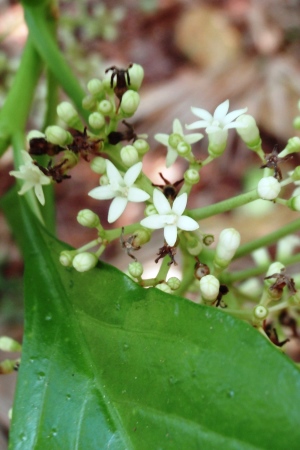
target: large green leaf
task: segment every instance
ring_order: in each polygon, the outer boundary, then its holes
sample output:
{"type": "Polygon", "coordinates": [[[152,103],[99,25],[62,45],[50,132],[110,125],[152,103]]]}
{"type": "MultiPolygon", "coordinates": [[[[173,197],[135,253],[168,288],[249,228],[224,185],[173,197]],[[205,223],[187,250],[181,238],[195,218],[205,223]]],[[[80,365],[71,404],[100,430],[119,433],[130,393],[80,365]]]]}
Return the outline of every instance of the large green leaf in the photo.
{"type": "MultiPolygon", "coordinates": [[[[101,263],[92,271],[81,274],[58,264],[58,256],[64,246],[36,224],[32,216],[24,209],[22,222],[18,223],[23,240],[26,264],[25,279],[25,329],[24,346],[14,406],[10,448],[15,450],[134,449],[140,450],[197,449],[298,449],[300,444],[300,375],[293,363],[250,326],[227,315],[223,311],[194,304],[182,298],[165,294],[155,289],[143,290],[116,269],[101,263]]],[[[16,223],[12,213],[10,222],[16,223]]]]}

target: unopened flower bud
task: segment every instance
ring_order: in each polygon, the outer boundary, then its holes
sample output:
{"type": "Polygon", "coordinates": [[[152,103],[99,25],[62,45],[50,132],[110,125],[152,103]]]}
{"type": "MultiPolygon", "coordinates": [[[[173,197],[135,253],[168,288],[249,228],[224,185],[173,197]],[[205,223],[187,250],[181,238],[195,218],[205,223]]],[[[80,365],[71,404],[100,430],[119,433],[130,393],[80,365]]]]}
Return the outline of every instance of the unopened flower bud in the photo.
{"type": "Polygon", "coordinates": [[[102,128],[105,124],[105,120],[104,115],[98,112],[94,112],[90,114],[88,119],[89,125],[93,128],[98,130],[102,128]]]}
{"type": "Polygon", "coordinates": [[[181,281],[176,277],[172,277],[168,279],[167,284],[170,288],[172,291],[176,290],[180,287],[181,283],[181,281]]]}
{"type": "Polygon", "coordinates": [[[73,251],[69,251],[65,250],[60,253],[59,261],[63,266],[67,267],[71,267],[73,259],[76,254],[77,253],[73,251]]]}
{"type": "Polygon", "coordinates": [[[133,145],[127,145],[121,149],[120,156],[124,164],[128,167],[130,167],[139,162],[139,155],[136,149],[133,145]]]}
{"type": "Polygon", "coordinates": [[[293,171],[290,176],[291,176],[291,177],[294,182],[299,181],[300,181],[300,166],[297,166],[293,171]]]}
{"type": "Polygon", "coordinates": [[[97,79],[92,79],[88,82],[87,87],[87,88],[91,95],[96,97],[100,95],[104,92],[104,88],[102,83],[101,80],[97,79]]]}
{"type": "Polygon", "coordinates": [[[104,116],[108,116],[109,115],[114,111],[114,107],[112,103],[108,100],[103,100],[99,103],[98,107],[98,111],[104,115],[104,116]]]}
{"type": "Polygon", "coordinates": [[[150,241],[151,237],[151,232],[149,229],[143,228],[139,228],[133,232],[134,240],[133,238],[132,244],[135,248],[143,245],[150,241]]]}
{"type": "Polygon", "coordinates": [[[294,253],[295,249],[300,247],[300,237],[295,235],[288,235],[278,240],[276,252],[276,257],[279,261],[280,260],[288,258],[294,253]]]}
{"type": "Polygon", "coordinates": [[[73,267],[79,272],[83,272],[88,271],[95,267],[98,261],[98,260],[97,256],[93,253],[87,252],[84,252],[77,254],[74,258],[72,262],[73,267]]]}
{"type": "Polygon", "coordinates": [[[96,108],[97,104],[97,100],[91,95],[87,95],[83,98],[82,103],[82,107],[87,110],[90,111],[94,110],[96,108]]]}
{"type": "Polygon", "coordinates": [[[216,250],[214,261],[215,265],[221,268],[227,267],[230,262],[235,255],[236,251],[240,244],[240,233],[236,229],[232,228],[228,228],[223,230],[220,234],[219,239],[216,250]]]}
{"type": "Polygon", "coordinates": [[[262,321],[266,319],[268,315],[269,311],[268,310],[265,306],[261,305],[257,305],[253,310],[254,319],[259,319],[257,320],[262,321]]]}
{"type": "Polygon", "coordinates": [[[195,236],[190,236],[186,243],[186,248],[189,254],[195,256],[199,255],[202,250],[203,246],[202,242],[194,235],[195,236]]]}
{"type": "Polygon", "coordinates": [[[191,145],[183,141],[178,144],[177,149],[176,149],[178,154],[182,157],[187,157],[191,152],[191,145]]]}
{"type": "Polygon", "coordinates": [[[37,130],[31,130],[27,135],[26,140],[27,138],[27,142],[30,142],[31,139],[38,138],[45,138],[45,134],[37,130]]]}
{"type": "Polygon", "coordinates": [[[0,336],[0,350],[10,352],[18,352],[22,350],[22,347],[20,343],[11,338],[6,336],[2,336],[1,338],[0,336]]]}
{"type": "Polygon", "coordinates": [[[257,188],[257,192],[260,198],[266,200],[273,200],[277,198],[280,192],[281,188],[279,181],[274,177],[270,176],[261,179],[258,184],[257,188]]]}
{"type": "MultiPolygon", "coordinates": [[[[266,276],[267,277],[271,276],[275,274],[280,274],[281,270],[286,268],[285,267],[282,263],[281,264],[278,260],[270,265],[267,271],[266,276]]],[[[265,279],[264,281],[265,283],[268,287],[274,284],[275,279],[271,278],[269,279],[265,279]]]]}
{"type": "Polygon", "coordinates": [[[198,171],[195,169],[188,169],[184,174],[184,179],[186,183],[193,185],[197,184],[200,180],[200,176],[198,171]]]}
{"type": "Polygon", "coordinates": [[[300,212],[300,195],[298,195],[293,197],[292,197],[288,200],[287,205],[291,210],[300,212]]]}
{"type": "Polygon", "coordinates": [[[110,184],[110,182],[108,176],[105,174],[104,174],[100,177],[99,184],[102,186],[106,186],[110,184]]]}
{"type": "Polygon", "coordinates": [[[155,286],[155,288],[160,290],[166,293],[172,293],[172,289],[165,283],[160,283],[155,286]]]}
{"type": "Polygon", "coordinates": [[[154,205],[153,204],[149,204],[151,205],[148,205],[145,209],[144,213],[146,217],[149,216],[156,214],[157,214],[157,211],[154,205]]]}
{"type": "Polygon", "coordinates": [[[205,300],[212,301],[216,300],[217,297],[219,293],[219,289],[220,285],[219,281],[215,276],[211,275],[206,275],[200,279],[199,285],[201,294],[204,299],[205,300]]]}
{"type": "Polygon", "coordinates": [[[132,116],[136,111],[139,105],[140,101],[140,97],[138,93],[132,90],[127,90],[123,96],[122,98],[121,105],[121,111],[127,116],[132,116]]]}
{"type": "Polygon", "coordinates": [[[62,128],[54,125],[55,126],[50,126],[46,128],[45,133],[46,139],[53,144],[61,146],[65,146],[72,143],[73,138],[72,138],[71,134],[62,128]]]}
{"type": "Polygon", "coordinates": [[[91,168],[94,172],[102,175],[103,174],[106,172],[106,159],[102,157],[96,157],[91,161],[90,166],[91,168]]]}
{"type": "Polygon", "coordinates": [[[79,116],[76,110],[71,103],[70,103],[66,101],[60,103],[57,107],[57,113],[60,119],[62,120],[68,125],[73,128],[76,128],[81,126],[81,122],[79,118],[79,116]]]}
{"type": "Polygon", "coordinates": [[[146,153],[147,153],[150,147],[147,141],[143,139],[137,139],[133,144],[133,145],[136,149],[139,155],[142,156],[146,153]]]}
{"type": "Polygon", "coordinates": [[[133,262],[128,265],[128,271],[130,275],[134,278],[140,278],[143,273],[143,267],[141,263],[137,262],[133,262]]]}
{"type": "Polygon", "coordinates": [[[299,130],[300,128],[300,116],[299,116],[295,117],[295,118],[293,122],[293,127],[297,130],[299,130]]]}
{"type": "Polygon", "coordinates": [[[0,362],[0,374],[7,374],[12,373],[15,369],[16,366],[19,365],[20,361],[20,359],[13,360],[9,359],[7,359],[0,362]]]}
{"type": "Polygon", "coordinates": [[[73,168],[74,167],[78,164],[79,160],[79,156],[72,151],[70,150],[66,150],[63,152],[63,156],[62,160],[64,160],[64,165],[63,163],[62,169],[66,171],[73,168]]]}
{"type": "Polygon", "coordinates": [[[96,228],[100,223],[99,216],[92,211],[88,209],[85,209],[78,212],[77,219],[78,223],[82,225],[83,226],[91,228],[96,228]]]}
{"type": "Polygon", "coordinates": [[[289,154],[293,153],[298,152],[300,151],[300,138],[296,136],[289,139],[288,140],[287,146],[277,155],[281,158],[282,158],[289,154]]]}
{"type": "Polygon", "coordinates": [[[249,148],[254,150],[258,147],[260,147],[261,141],[259,130],[255,120],[251,115],[245,114],[236,119],[236,123],[242,124],[242,126],[235,129],[239,135],[249,148]]]}
{"type": "Polygon", "coordinates": [[[130,88],[137,91],[140,87],[142,83],[144,76],[144,70],[142,66],[138,64],[134,63],[130,69],[128,70],[130,78],[130,88]]]}
{"type": "Polygon", "coordinates": [[[228,131],[223,129],[222,129],[208,133],[208,138],[209,142],[208,151],[209,155],[214,158],[221,156],[226,148],[228,135],[228,131]]]}
{"type": "Polygon", "coordinates": [[[183,141],[183,139],[181,135],[176,133],[173,133],[169,135],[168,141],[168,145],[170,145],[173,149],[177,149],[178,145],[183,141]]]}

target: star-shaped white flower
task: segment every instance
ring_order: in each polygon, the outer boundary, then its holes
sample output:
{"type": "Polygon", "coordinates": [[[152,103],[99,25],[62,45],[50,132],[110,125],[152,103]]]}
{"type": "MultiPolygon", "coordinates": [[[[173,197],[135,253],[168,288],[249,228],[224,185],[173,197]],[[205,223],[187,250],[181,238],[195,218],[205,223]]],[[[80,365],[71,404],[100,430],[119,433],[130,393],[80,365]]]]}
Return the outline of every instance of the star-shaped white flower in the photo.
{"type": "Polygon", "coordinates": [[[186,126],[187,129],[207,128],[206,129],[207,134],[222,130],[226,130],[232,128],[236,128],[243,127],[243,123],[234,122],[238,117],[246,112],[247,108],[236,110],[228,113],[229,107],[229,100],[226,100],[216,108],[213,115],[212,115],[207,111],[203,109],[194,107],[191,108],[192,112],[202,120],[198,121],[186,126]]]}
{"type": "Polygon", "coordinates": [[[142,226],[152,229],[157,229],[164,228],[164,238],[168,245],[172,247],[176,243],[177,237],[177,229],[188,231],[193,231],[199,228],[199,224],[193,219],[187,216],[182,215],[186,207],[187,201],[187,194],[183,193],[175,199],[172,207],[167,199],[161,191],[155,188],[153,195],[153,202],[158,214],[151,215],[145,218],[140,222],[142,226]]]}
{"type": "Polygon", "coordinates": [[[9,174],[14,177],[20,179],[24,180],[24,183],[18,194],[21,195],[25,194],[28,191],[33,188],[36,196],[40,203],[43,205],[45,204],[45,199],[42,187],[42,185],[47,185],[51,183],[51,179],[47,176],[35,165],[33,160],[29,154],[25,150],[21,150],[22,155],[24,164],[19,166],[19,171],[10,171],[9,174]]]}
{"type": "Polygon", "coordinates": [[[96,187],[89,192],[88,195],[96,199],[100,200],[113,199],[109,209],[108,218],[108,222],[111,223],[117,220],[123,213],[127,205],[128,201],[133,202],[142,202],[147,200],[150,198],[149,194],[144,191],[143,190],[133,186],[142,169],[142,163],[139,162],[129,168],[123,177],[115,166],[108,160],[106,160],[106,173],[109,181],[108,185],[96,187]]]}
{"type": "Polygon", "coordinates": [[[172,133],[171,135],[159,133],[154,136],[156,140],[166,146],[168,150],[166,160],[166,167],[170,167],[176,160],[178,156],[176,149],[176,141],[178,146],[179,142],[184,142],[188,144],[192,144],[200,140],[204,136],[200,133],[196,133],[184,136],[182,126],[179,120],[175,119],[173,122],[173,135],[177,135],[178,139],[174,138],[172,143],[172,133]]]}

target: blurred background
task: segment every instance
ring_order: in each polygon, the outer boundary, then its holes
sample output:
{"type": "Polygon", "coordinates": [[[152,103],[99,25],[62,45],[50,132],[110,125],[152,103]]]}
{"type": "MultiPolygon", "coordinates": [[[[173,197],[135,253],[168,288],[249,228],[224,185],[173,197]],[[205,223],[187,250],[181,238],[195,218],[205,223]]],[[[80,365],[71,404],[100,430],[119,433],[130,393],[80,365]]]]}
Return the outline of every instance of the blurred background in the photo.
{"type": "MultiPolygon", "coordinates": [[[[277,145],[280,152],[288,138],[296,134],[292,127],[293,118],[298,114],[297,103],[300,96],[300,2],[296,0],[141,0],[71,1],[58,1],[59,8],[58,27],[59,44],[84,89],[89,79],[103,76],[106,68],[112,65],[125,69],[131,61],[141,64],[146,72],[141,91],[141,103],[137,113],[130,121],[138,133],[148,133],[151,150],[145,158],[145,171],[154,184],[162,184],[159,171],[172,183],[180,179],[186,167],[185,162],[179,161],[170,169],[165,168],[166,150],[153,139],[155,133],[171,133],[174,117],[184,124],[196,121],[190,110],[191,106],[204,108],[211,112],[226,99],[230,99],[230,110],[248,107],[248,112],[254,115],[261,131],[264,151],[268,153],[277,145]]],[[[228,148],[222,157],[201,171],[201,181],[193,190],[188,207],[199,207],[223,200],[255,185],[261,175],[259,159],[240,142],[234,131],[230,131],[228,148]]],[[[77,247],[94,238],[94,233],[76,223],[78,209],[89,208],[100,214],[104,226],[109,203],[102,204],[86,196],[87,192],[98,184],[98,176],[90,172],[89,166],[84,160],[72,173],[72,179],[56,186],[58,233],[59,238],[77,247]]],[[[22,284],[23,262],[4,219],[0,215],[0,334],[22,339],[22,284]]],[[[0,0],[0,108],[13,80],[27,35],[21,5],[16,1],[0,0]]],[[[263,207],[246,207],[220,217],[204,220],[201,226],[205,231],[216,235],[227,226],[234,226],[241,232],[243,242],[263,235],[296,218],[298,214],[264,202],[263,207]]],[[[0,449],[6,449],[9,422],[7,414],[12,402],[15,374],[0,377],[0,449]]],[[[46,92],[44,80],[41,78],[32,112],[28,122],[28,130],[42,126],[46,92]]],[[[7,152],[0,162],[0,195],[4,194],[15,182],[7,173],[12,169],[12,152],[7,152]]],[[[163,243],[159,232],[155,241],[136,255],[151,275],[157,250],[163,243]]],[[[116,241],[105,253],[104,258],[124,271],[130,260],[116,241]]],[[[136,205],[130,206],[114,226],[121,226],[140,219],[142,212],[136,205]]],[[[202,140],[193,147],[200,160],[206,156],[206,141],[202,140]]],[[[283,174],[299,163],[298,155],[281,166],[283,174]]],[[[0,360],[8,356],[0,354],[0,360]]]]}

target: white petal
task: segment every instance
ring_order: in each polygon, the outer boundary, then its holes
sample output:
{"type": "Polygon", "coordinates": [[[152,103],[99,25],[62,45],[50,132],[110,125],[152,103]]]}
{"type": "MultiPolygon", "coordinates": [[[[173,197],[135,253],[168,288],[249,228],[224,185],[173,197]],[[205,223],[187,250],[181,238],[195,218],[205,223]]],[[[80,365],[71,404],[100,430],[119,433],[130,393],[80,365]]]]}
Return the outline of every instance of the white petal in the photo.
{"type": "Polygon", "coordinates": [[[128,169],[125,175],[124,176],[124,181],[126,186],[129,187],[133,185],[138,177],[142,169],[142,162],[138,162],[128,169]]]}
{"type": "Polygon", "coordinates": [[[243,108],[245,109],[241,109],[233,111],[226,115],[227,116],[223,119],[223,123],[224,125],[228,124],[233,121],[238,117],[246,112],[248,108],[243,108]]]}
{"type": "Polygon", "coordinates": [[[178,156],[178,154],[176,150],[170,147],[168,147],[168,150],[166,158],[166,167],[169,168],[176,160],[178,156]]]}
{"type": "Polygon", "coordinates": [[[187,197],[188,199],[186,192],[175,198],[174,204],[173,202],[172,210],[177,216],[181,216],[183,213],[186,207],[187,201],[187,197]]]}
{"type": "Polygon", "coordinates": [[[210,122],[209,123],[212,121],[213,117],[208,111],[201,108],[191,107],[191,111],[198,117],[202,119],[206,122],[210,122]]]}
{"type": "Polygon", "coordinates": [[[112,202],[109,209],[108,218],[108,222],[111,223],[115,221],[121,216],[124,211],[126,207],[128,202],[127,198],[123,197],[116,197],[112,202]]]}
{"type": "Polygon", "coordinates": [[[21,150],[22,158],[24,162],[26,165],[29,164],[33,163],[33,160],[27,151],[23,150],[21,150]]]}
{"type": "Polygon", "coordinates": [[[116,183],[121,184],[123,184],[123,179],[119,171],[118,170],[111,161],[107,160],[106,161],[106,170],[109,181],[115,185],[116,183]]]}
{"type": "Polygon", "coordinates": [[[165,225],[164,218],[161,216],[157,214],[155,214],[150,216],[149,216],[141,220],[140,224],[146,228],[155,229],[163,228],[165,225]]]}
{"type": "Polygon", "coordinates": [[[210,125],[211,121],[200,120],[200,121],[193,122],[193,123],[189,125],[185,125],[186,129],[191,130],[199,128],[205,128],[210,125]]]}
{"type": "Polygon", "coordinates": [[[42,205],[45,205],[45,199],[43,190],[41,185],[39,184],[37,185],[36,185],[34,189],[35,193],[36,196],[39,201],[42,205]]]}
{"type": "Polygon", "coordinates": [[[24,172],[16,171],[11,171],[10,170],[9,175],[16,177],[14,178],[23,179],[24,179],[24,172]]]}
{"type": "Polygon", "coordinates": [[[225,101],[217,107],[214,113],[213,118],[216,120],[223,121],[229,109],[229,100],[227,100],[225,101]]]}
{"type": "Polygon", "coordinates": [[[156,140],[162,144],[166,146],[168,146],[169,135],[161,133],[159,133],[154,136],[155,140],[156,140]]]}
{"type": "Polygon", "coordinates": [[[134,202],[142,202],[148,200],[150,197],[150,195],[141,189],[134,187],[130,187],[128,190],[128,195],[127,197],[129,201],[134,202]]]}
{"type": "Polygon", "coordinates": [[[203,138],[203,134],[199,133],[195,133],[188,135],[184,137],[185,142],[191,144],[192,144],[202,139],[203,138]]]}
{"type": "Polygon", "coordinates": [[[172,211],[169,202],[162,192],[160,190],[156,189],[154,189],[153,196],[153,202],[156,209],[159,214],[162,215],[168,214],[172,211]]]}
{"type": "Polygon", "coordinates": [[[182,136],[183,135],[183,131],[182,126],[179,120],[180,119],[175,119],[173,122],[173,133],[174,133],[178,134],[182,136]]]}
{"type": "Polygon", "coordinates": [[[164,227],[164,237],[168,245],[172,247],[176,243],[177,237],[177,226],[175,225],[168,225],[164,227]]]}
{"type": "Polygon", "coordinates": [[[24,194],[28,191],[33,188],[34,184],[28,181],[27,181],[22,185],[21,189],[18,192],[19,195],[23,195],[24,194]]]}
{"type": "Polygon", "coordinates": [[[199,224],[193,219],[187,216],[182,216],[178,218],[177,224],[178,228],[182,230],[189,231],[193,231],[199,228],[199,224]]]}
{"type": "Polygon", "coordinates": [[[224,129],[231,129],[236,128],[234,129],[243,128],[247,128],[247,125],[244,125],[244,124],[237,121],[229,123],[224,126],[224,129]]]}
{"type": "Polygon", "coordinates": [[[105,186],[100,186],[93,189],[87,194],[93,198],[100,200],[112,199],[113,198],[116,196],[116,193],[109,184],[105,186]]]}

